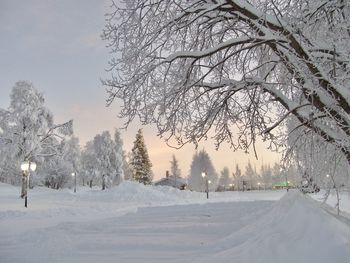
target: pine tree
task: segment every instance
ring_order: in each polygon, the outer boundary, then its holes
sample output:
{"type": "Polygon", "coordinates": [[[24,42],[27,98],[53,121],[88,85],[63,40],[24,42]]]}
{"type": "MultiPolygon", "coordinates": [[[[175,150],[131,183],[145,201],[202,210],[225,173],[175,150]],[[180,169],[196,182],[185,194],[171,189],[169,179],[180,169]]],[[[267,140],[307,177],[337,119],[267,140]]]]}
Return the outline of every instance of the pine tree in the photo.
{"type": "Polygon", "coordinates": [[[271,189],[272,187],[272,170],[270,165],[262,165],[261,168],[261,172],[260,170],[262,181],[263,179],[263,185],[264,189],[271,189]]]}
{"type": "Polygon", "coordinates": [[[243,189],[243,179],[241,169],[240,169],[238,164],[236,164],[236,168],[234,174],[233,173],[235,185],[237,190],[243,189]]]}
{"type": "Polygon", "coordinates": [[[136,182],[137,181],[146,185],[152,183],[153,175],[152,171],[151,170],[152,165],[150,161],[147,149],[144,140],[142,129],[139,129],[136,136],[136,140],[134,141],[134,145],[132,149],[132,154],[130,164],[132,168],[133,172],[133,178],[136,182]]]}
{"type": "Polygon", "coordinates": [[[188,180],[188,184],[190,189],[196,191],[204,191],[206,190],[205,179],[202,178],[202,173],[205,172],[208,177],[207,178],[207,179],[212,182],[209,184],[209,190],[212,191],[216,190],[218,176],[208,154],[205,150],[203,150],[199,152],[194,154],[193,159],[190,170],[190,174],[188,180]]]}
{"type": "Polygon", "coordinates": [[[178,178],[181,177],[181,170],[180,170],[178,161],[175,156],[174,154],[172,157],[171,163],[170,174],[170,175],[174,177],[174,178],[178,178]]]}
{"type": "Polygon", "coordinates": [[[256,174],[253,167],[250,162],[251,161],[249,161],[246,167],[245,174],[244,173],[245,179],[246,182],[247,180],[247,185],[248,189],[252,190],[253,189],[255,176],[256,174]]]}
{"type": "Polygon", "coordinates": [[[223,167],[225,168],[221,171],[221,175],[219,179],[219,186],[224,190],[228,188],[230,183],[231,183],[230,173],[228,167],[223,167]]]}

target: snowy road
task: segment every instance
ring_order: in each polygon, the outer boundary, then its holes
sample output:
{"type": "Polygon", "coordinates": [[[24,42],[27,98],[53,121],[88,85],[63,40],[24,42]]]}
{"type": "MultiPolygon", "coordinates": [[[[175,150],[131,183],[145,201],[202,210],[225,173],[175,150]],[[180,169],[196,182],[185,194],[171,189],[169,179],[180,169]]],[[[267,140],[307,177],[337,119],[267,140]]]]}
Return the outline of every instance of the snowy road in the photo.
{"type": "Polygon", "coordinates": [[[200,259],[203,249],[207,250],[211,243],[226,237],[231,233],[241,228],[260,217],[270,209],[272,205],[271,201],[222,203],[185,205],[162,207],[153,207],[141,208],[135,213],[130,213],[125,216],[86,222],[64,222],[50,227],[31,230],[2,238],[0,254],[3,258],[1,262],[193,262],[200,259]],[[13,242],[6,244],[2,243],[10,240],[13,242]]]}
{"type": "Polygon", "coordinates": [[[2,185],[0,189],[0,200],[9,204],[0,203],[0,263],[31,263],[82,262],[86,263],[103,262],[192,262],[282,263],[324,262],[347,263],[350,257],[350,227],[323,210],[317,202],[293,192],[276,201],[284,194],[279,192],[213,194],[208,204],[202,194],[187,192],[167,192],[163,189],[141,187],[133,185],[125,185],[117,190],[102,192],[87,192],[80,195],[72,195],[66,192],[51,192],[45,189],[32,191],[32,210],[18,209],[18,198],[12,198],[17,188],[6,188],[2,185]]]}

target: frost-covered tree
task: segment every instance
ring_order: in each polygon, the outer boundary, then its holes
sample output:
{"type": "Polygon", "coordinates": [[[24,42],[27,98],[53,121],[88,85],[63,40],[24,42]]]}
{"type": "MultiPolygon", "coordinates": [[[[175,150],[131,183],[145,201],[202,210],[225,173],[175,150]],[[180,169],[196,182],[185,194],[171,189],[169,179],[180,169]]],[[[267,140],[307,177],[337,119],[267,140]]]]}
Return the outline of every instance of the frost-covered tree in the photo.
{"type": "Polygon", "coordinates": [[[250,162],[251,161],[249,161],[246,166],[244,176],[244,180],[246,183],[246,187],[247,185],[248,189],[253,189],[258,181],[256,181],[257,175],[255,171],[255,170],[250,162]]]}
{"type": "Polygon", "coordinates": [[[133,172],[133,180],[137,181],[146,185],[152,183],[153,175],[151,168],[152,166],[145,143],[143,134],[142,129],[139,129],[136,135],[136,139],[133,146],[131,154],[130,165],[133,172]]]}
{"type": "Polygon", "coordinates": [[[217,146],[226,141],[235,149],[246,149],[255,143],[257,134],[262,134],[267,139],[273,139],[277,132],[276,127],[281,126],[288,115],[294,115],[302,125],[314,131],[324,140],[332,144],[350,161],[350,91],[348,87],[350,76],[349,64],[350,58],[350,19],[350,2],[345,0],[206,0],[182,1],[154,0],[130,0],[121,5],[113,4],[103,36],[115,56],[111,60],[111,78],[104,81],[109,95],[109,104],[116,98],[124,101],[121,115],[130,123],[137,115],[143,124],[155,123],[159,130],[159,134],[175,140],[180,146],[188,142],[197,143],[206,137],[211,127],[214,133],[217,146]]]}
{"type": "MultiPolygon", "coordinates": [[[[16,83],[12,90],[10,97],[10,107],[6,110],[0,109],[0,134],[1,140],[0,155],[4,157],[0,159],[0,171],[7,182],[15,184],[19,184],[21,175],[20,164],[25,160],[37,162],[39,171],[45,157],[46,158],[60,154],[60,142],[73,133],[72,126],[72,121],[59,125],[54,124],[52,113],[46,107],[43,95],[35,89],[31,83],[23,81],[16,83]]],[[[27,183],[26,180],[22,180],[22,194],[24,188],[27,183]]]]}
{"type": "Polygon", "coordinates": [[[102,186],[102,190],[111,185],[115,176],[117,176],[117,157],[116,148],[114,143],[109,132],[105,131],[101,133],[103,134],[99,134],[94,137],[93,144],[96,159],[95,161],[95,165],[101,176],[102,186]]]}
{"type": "Polygon", "coordinates": [[[124,178],[124,171],[123,167],[125,164],[124,154],[123,147],[123,141],[120,134],[119,130],[116,129],[114,135],[115,155],[115,166],[116,172],[113,181],[114,184],[117,185],[121,183],[121,182],[124,178]]]}
{"type": "Polygon", "coordinates": [[[129,160],[131,160],[131,153],[129,153],[127,154],[124,150],[123,152],[123,165],[124,179],[132,181],[133,179],[133,172],[131,167],[129,163],[129,160]]]}
{"type": "MultiPolygon", "coordinates": [[[[308,130],[301,126],[299,121],[294,118],[290,118],[287,126],[289,133],[288,141],[285,158],[291,164],[291,167],[296,166],[296,172],[302,177],[301,180],[306,180],[314,184],[319,187],[326,188],[329,186],[329,176],[335,177],[333,186],[338,187],[348,185],[349,177],[349,165],[344,155],[342,155],[338,148],[331,144],[325,141],[317,134],[312,131],[308,130]]],[[[290,174],[287,178],[294,179],[290,174]]]]}
{"type": "Polygon", "coordinates": [[[220,173],[219,183],[219,187],[222,187],[224,190],[227,189],[232,182],[232,179],[230,177],[230,172],[228,167],[224,167],[222,171],[220,173]]]}
{"type": "Polygon", "coordinates": [[[174,177],[174,178],[178,178],[181,177],[181,171],[179,167],[179,163],[174,154],[172,157],[172,160],[170,162],[171,165],[170,170],[170,175],[174,177]]]}
{"type": "Polygon", "coordinates": [[[74,172],[76,176],[80,174],[81,169],[80,165],[81,157],[80,152],[79,141],[77,137],[73,137],[66,140],[61,141],[57,147],[58,154],[53,156],[44,157],[42,164],[38,167],[37,174],[37,181],[39,181],[48,187],[55,189],[59,189],[67,186],[72,185],[72,173],[74,172]]]}
{"type": "Polygon", "coordinates": [[[260,173],[264,189],[271,189],[272,187],[272,170],[270,165],[262,165],[260,171],[260,173]]]}
{"type": "Polygon", "coordinates": [[[45,158],[43,163],[38,172],[40,176],[40,180],[48,187],[55,189],[59,189],[65,187],[71,180],[71,174],[73,171],[73,166],[71,161],[68,157],[66,150],[68,148],[66,142],[62,141],[60,144],[60,154],[55,155],[49,158],[45,158]]]}
{"type": "Polygon", "coordinates": [[[65,146],[63,150],[63,157],[66,162],[68,162],[71,170],[69,174],[71,179],[72,184],[73,184],[73,180],[77,180],[78,183],[81,178],[81,151],[80,147],[79,140],[77,137],[73,137],[65,141],[65,146]],[[72,173],[74,173],[75,178],[72,177],[72,173]]]}
{"type": "Polygon", "coordinates": [[[284,181],[285,181],[285,177],[283,175],[283,166],[277,163],[274,163],[273,167],[272,165],[272,183],[275,184],[273,183],[278,183],[284,181]]]}
{"type": "Polygon", "coordinates": [[[211,191],[215,191],[217,186],[218,176],[216,171],[208,154],[204,149],[200,151],[195,153],[193,157],[190,169],[190,173],[188,179],[188,185],[191,190],[198,191],[206,191],[206,178],[202,178],[202,173],[205,172],[208,180],[210,180],[209,189],[211,191]]]}
{"type": "Polygon", "coordinates": [[[97,157],[94,148],[93,141],[88,141],[90,142],[87,142],[82,152],[81,157],[82,172],[81,174],[83,178],[84,182],[85,180],[89,186],[92,187],[94,181],[95,182],[99,182],[100,180],[99,172],[96,165],[95,164],[97,157]]]}
{"type": "Polygon", "coordinates": [[[238,164],[236,164],[235,171],[233,174],[234,179],[234,183],[236,187],[237,190],[243,189],[243,178],[244,180],[242,173],[241,169],[240,169],[238,164]]]}

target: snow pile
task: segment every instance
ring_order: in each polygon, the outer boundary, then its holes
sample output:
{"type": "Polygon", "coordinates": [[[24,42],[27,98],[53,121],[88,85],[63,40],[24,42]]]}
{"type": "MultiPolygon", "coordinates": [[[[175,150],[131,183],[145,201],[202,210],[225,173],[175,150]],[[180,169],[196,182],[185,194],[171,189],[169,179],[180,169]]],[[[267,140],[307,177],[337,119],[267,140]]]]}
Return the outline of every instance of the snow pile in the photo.
{"type": "Polygon", "coordinates": [[[275,204],[273,208],[269,213],[252,223],[223,239],[207,246],[207,249],[212,251],[209,256],[201,262],[212,262],[217,258],[221,262],[247,262],[262,263],[267,262],[272,263],[319,262],[348,262],[350,255],[350,229],[349,224],[342,222],[322,209],[319,204],[307,197],[301,195],[299,192],[293,191],[283,197],[280,201],[275,204]]]}
{"type": "MultiPolygon", "coordinates": [[[[344,191],[339,193],[340,197],[339,206],[340,204],[340,209],[344,214],[344,212],[348,214],[348,217],[350,217],[350,192],[344,191]]],[[[329,196],[328,195],[327,201],[326,203],[331,207],[335,209],[338,202],[337,199],[336,194],[333,190],[329,196]]],[[[326,192],[321,190],[319,193],[314,194],[310,194],[311,197],[316,200],[322,202],[324,202],[326,192]]]]}

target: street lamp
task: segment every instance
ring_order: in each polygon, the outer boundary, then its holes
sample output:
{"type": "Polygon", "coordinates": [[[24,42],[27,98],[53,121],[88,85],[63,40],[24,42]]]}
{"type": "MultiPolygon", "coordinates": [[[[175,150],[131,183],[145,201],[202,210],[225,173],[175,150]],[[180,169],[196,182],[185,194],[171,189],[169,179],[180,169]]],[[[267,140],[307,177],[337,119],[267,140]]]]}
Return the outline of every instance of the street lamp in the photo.
{"type": "Polygon", "coordinates": [[[76,191],[76,175],[73,171],[71,175],[72,175],[73,178],[74,176],[74,194],[76,191]]]}
{"type": "Polygon", "coordinates": [[[258,183],[258,189],[260,192],[260,187],[261,183],[259,181],[258,183]]]}
{"type": "Polygon", "coordinates": [[[30,171],[34,171],[33,172],[36,170],[36,166],[37,166],[35,162],[25,161],[21,164],[21,169],[23,172],[23,179],[21,180],[24,180],[25,184],[23,196],[25,197],[25,207],[27,207],[27,203],[28,189],[29,183],[30,171]]]}
{"type": "Polygon", "coordinates": [[[209,184],[211,183],[210,179],[209,181],[206,173],[207,172],[202,172],[202,176],[206,181],[206,188],[207,200],[209,197],[209,184]]]}

